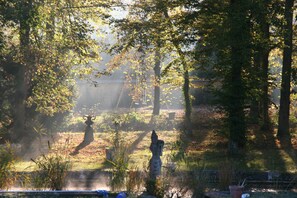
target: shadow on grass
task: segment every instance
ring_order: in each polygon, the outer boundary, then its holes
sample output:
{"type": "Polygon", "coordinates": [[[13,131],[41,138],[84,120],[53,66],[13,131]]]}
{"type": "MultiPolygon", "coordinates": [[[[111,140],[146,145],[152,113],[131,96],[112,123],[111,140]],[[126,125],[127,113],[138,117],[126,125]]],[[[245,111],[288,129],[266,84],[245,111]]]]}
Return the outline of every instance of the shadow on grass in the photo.
{"type": "Polygon", "coordinates": [[[138,145],[139,145],[146,135],[152,131],[144,131],[144,132],[140,134],[134,142],[129,146],[128,151],[129,154],[132,154],[135,150],[137,146],[138,145]]]}
{"type": "Polygon", "coordinates": [[[281,150],[277,144],[274,134],[275,133],[271,130],[267,131],[262,131],[258,129],[259,130],[255,129],[254,134],[255,138],[250,147],[250,152],[249,150],[250,155],[249,160],[251,160],[256,159],[253,161],[261,160],[263,165],[262,169],[266,170],[267,171],[280,171],[284,172],[288,171],[288,161],[282,149],[281,150]]]}

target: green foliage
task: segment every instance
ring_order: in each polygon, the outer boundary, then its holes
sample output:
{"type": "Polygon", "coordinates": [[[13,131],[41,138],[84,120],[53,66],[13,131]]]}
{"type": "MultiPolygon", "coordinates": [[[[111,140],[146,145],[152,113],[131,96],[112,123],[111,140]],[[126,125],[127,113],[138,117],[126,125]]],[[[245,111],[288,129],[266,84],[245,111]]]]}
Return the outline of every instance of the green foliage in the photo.
{"type": "Polygon", "coordinates": [[[116,131],[114,135],[113,142],[114,147],[112,148],[112,152],[111,159],[106,159],[108,163],[112,164],[112,177],[110,183],[111,189],[114,191],[118,191],[125,187],[127,175],[128,175],[129,158],[128,147],[123,141],[120,136],[120,135],[119,131],[116,131]]]}
{"type": "Polygon", "coordinates": [[[137,168],[129,168],[129,170],[127,176],[126,184],[126,188],[129,193],[136,193],[140,191],[143,184],[144,180],[142,172],[139,168],[135,167],[137,168]]]}
{"type": "Polygon", "coordinates": [[[184,133],[180,133],[179,135],[179,139],[172,144],[171,150],[170,161],[176,162],[180,162],[185,160],[186,158],[186,153],[189,141],[185,134],[184,133]]]}
{"type": "Polygon", "coordinates": [[[173,144],[171,149],[171,153],[167,160],[169,163],[165,170],[166,171],[164,179],[170,180],[166,182],[170,187],[170,194],[178,194],[184,196],[190,190],[192,193],[192,197],[203,197],[206,190],[210,185],[211,178],[207,170],[205,161],[201,158],[194,158],[191,154],[187,152],[189,140],[185,134],[181,132],[180,139],[173,144]],[[187,170],[187,173],[181,174],[174,174],[177,173],[182,172],[182,167],[184,164],[187,170]],[[172,183],[171,178],[173,174],[177,181],[172,183]]]}
{"type": "Polygon", "coordinates": [[[146,182],[146,189],[149,195],[152,195],[156,197],[157,198],[163,198],[165,196],[165,192],[164,183],[162,179],[160,178],[162,177],[159,177],[155,180],[148,179],[146,182]]]}
{"type": "Polygon", "coordinates": [[[1,111],[5,109],[5,116],[0,116],[1,129],[6,130],[10,126],[2,128],[2,121],[8,119],[17,124],[21,128],[15,130],[24,133],[25,122],[24,115],[30,118],[34,118],[37,113],[50,117],[60,115],[71,110],[74,105],[73,100],[76,96],[75,89],[75,82],[73,79],[91,74],[94,70],[93,63],[100,61],[100,46],[97,39],[100,35],[101,31],[98,27],[108,15],[109,6],[113,3],[109,1],[57,1],[53,0],[39,1],[19,1],[9,0],[0,2],[1,8],[0,21],[2,28],[0,32],[0,63],[1,67],[0,71],[1,75],[0,79],[1,83],[0,90],[3,95],[0,101],[0,107],[1,111]],[[24,111],[18,110],[16,114],[12,107],[18,104],[24,111]],[[25,111],[25,104],[27,107],[25,111]]]}
{"type": "Polygon", "coordinates": [[[203,197],[208,186],[209,182],[209,175],[208,175],[203,167],[197,167],[197,169],[195,169],[194,168],[192,177],[189,178],[190,182],[190,185],[193,191],[193,197],[203,197]]]}
{"type": "Polygon", "coordinates": [[[16,173],[12,172],[14,171],[15,157],[14,151],[11,145],[12,144],[7,143],[4,145],[0,145],[0,189],[5,190],[3,189],[8,189],[16,180],[16,173]]]}
{"type": "Polygon", "coordinates": [[[58,151],[56,151],[56,152],[52,154],[47,156],[45,155],[40,156],[38,159],[32,160],[35,164],[36,170],[32,176],[32,184],[34,188],[40,189],[61,190],[62,190],[65,185],[66,180],[65,180],[68,172],[71,168],[72,165],[68,157],[62,154],[58,151]]]}
{"type": "MultiPolygon", "coordinates": [[[[191,57],[191,50],[188,48],[196,32],[190,24],[194,19],[192,15],[193,11],[190,3],[183,1],[180,2],[167,0],[161,1],[151,0],[153,1],[135,1],[129,6],[128,15],[123,19],[113,20],[115,26],[114,30],[118,36],[118,42],[113,46],[112,51],[118,53],[112,65],[117,67],[122,64],[122,60],[129,60],[136,74],[136,78],[129,79],[136,79],[139,85],[133,89],[139,98],[142,89],[147,90],[148,76],[153,83],[151,84],[155,89],[155,96],[159,96],[159,88],[163,82],[168,83],[172,85],[176,85],[183,90],[184,94],[185,109],[186,113],[186,118],[190,121],[191,107],[191,99],[189,91],[190,83],[189,73],[194,67],[194,61],[191,57]],[[154,76],[149,76],[152,70],[154,71],[154,76]],[[163,77],[167,79],[164,82],[162,79],[163,77]]],[[[154,99],[154,108],[159,108],[159,97],[154,99]]]]}
{"type": "MultiPolygon", "coordinates": [[[[0,91],[2,94],[1,93],[0,104],[0,142],[3,143],[8,140],[9,132],[10,128],[12,127],[13,119],[13,111],[12,106],[13,108],[13,102],[11,99],[13,96],[14,92],[13,88],[15,83],[11,80],[13,79],[12,75],[7,72],[0,67],[0,91]]],[[[1,54],[0,57],[1,59],[1,54]]]]}
{"type": "Polygon", "coordinates": [[[146,128],[147,124],[144,117],[141,113],[135,112],[127,112],[129,113],[117,114],[103,114],[102,117],[103,117],[100,125],[98,130],[109,131],[114,130],[116,129],[114,124],[116,123],[118,124],[117,126],[119,130],[128,131],[133,130],[137,131],[138,130],[144,130],[142,129],[146,128]]]}

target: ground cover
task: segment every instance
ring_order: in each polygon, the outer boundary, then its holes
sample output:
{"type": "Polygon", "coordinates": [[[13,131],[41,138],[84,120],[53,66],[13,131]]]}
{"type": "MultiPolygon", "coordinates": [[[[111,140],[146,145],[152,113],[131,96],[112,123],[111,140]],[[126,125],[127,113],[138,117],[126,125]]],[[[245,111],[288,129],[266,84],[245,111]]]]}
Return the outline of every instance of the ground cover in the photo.
{"type": "MultiPolygon", "coordinates": [[[[162,158],[164,167],[166,162],[175,159],[172,157],[180,151],[185,152],[186,160],[178,162],[179,171],[206,170],[215,170],[229,175],[236,171],[243,172],[250,172],[254,171],[284,173],[296,173],[296,163],[297,133],[292,129],[292,148],[282,147],[276,139],[275,136],[276,131],[267,132],[263,132],[256,126],[249,126],[247,147],[243,150],[239,151],[237,155],[230,156],[227,151],[228,143],[227,135],[222,124],[222,114],[216,112],[209,108],[200,108],[195,110],[193,114],[194,128],[192,135],[188,136],[182,136],[187,145],[183,150],[179,147],[181,142],[180,137],[182,129],[181,121],[183,114],[178,110],[174,121],[174,125],[170,131],[165,127],[160,130],[149,124],[150,121],[148,112],[141,112],[145,118],[142,122],[145,122],[147,127],[143,130],[128,130],[124,127],[120,131],[121,140],[129,147],[128,152],[130,157],[129,168],[147,169],[148,164],[151,154],[149,150],[151,130],[156,129],[159,139],[166,141],[162,158]]],[[[42,154],[49,155],[55,153],[61,153],[71,161],[73,165],[71,170],[72,172],[87,171],[111,171],[111,165],[106,162],[106,149],[112,147],[115,133],[114,128],[110,128],[110,131],[105,131],[95,130],[95,139],[91,144],[80,150],[78,154],[71,155],[77,145],[83,140],[84,131],[77,132],[73,131],[64,132],[60,132],[50,137],[38,139],[35,145],[39,145],[39,149],[39,153],[18,161],[17,166],[17,171],[30,171],[34,170],[34,164],[30,159],[35,159],[42,154]],[[51,142],[51,149],[44,149],[48,147],[48,141],[51,142]]],[[[280,195],[267,192],[263,195],[258,193],[256,197],[285,197],[284,193],[280,195]]],[[[77,124],[84,126],[83,120],[78,119],[77,124]]],[[[133,115],[133,120],[139,120],[137,115],[133,115]]],[[[162,121],[167,117],[163,113],[162,121]]],[[[233,182],[242,178],[233,178],[233,182]]],[[[105,119],[97,117],[96,121],[105,119]]],[[[34,151],[38,149],[30,149],[34,151]]],[[[164,125],[168,124],[167,121],[164,125]]]]}
{"type": "MultiPolygon", "coordinates": [[[[275,131],[271,132],[262,132],[256,127],[250,127],[248,134],[248,140],[247,147],[243,150],[239,152],[237,156],[230,156],[227,151],[228,142],[227,137],[222,126],[222,114],[216,112],[210,108],[198,108],[193,111],[193,118],[194,126],[193,135],[187,139],[188,145],[185,151],[189,159],[194,163],[203,163],[207,169],[219,169],[222,163],[227,163],[240,170],[253,171],[251,170],[268,171],[295,172],[297,159],[295,152],[297,145],[297,134],[292,130],[293,144],[293,149],[286,149],[281,147],[275,137],[275,131]]],[[[40,144],[42,148],[47,148],[47,141],[51,141],[52,147],[51,152],[63,151],[66,156],[73,162],[73,170],[103,169],[108,167],[105,161],[105,149],[112,146],[114,131],[104,132],[95,130],[95,140],[89,145],[84,148],[76,155],[69,155],[74,149],[83,139],[84,132],[62,132],[58,133],[53,137],[45,139],[42,143],[38,142],[35,144],[40,144]]],[[[149,150],[151,129],[156,129],[159,139],[163,139],[165,143],[163,160],[167,159],[173,153],[179,151],[174,146],[179,140],[180,133],[179,126],[175,125],[176,127],[171,130],[158,130],[158,128],[150,127],[149,129],[137,131],[120,131],[123,141],[129,146],[130,159],[130,166],[143,166],[143,164],[147,164],[151,154],[149,150]]],[[[17,164],[17,169],[21,171],[25,170],[30,171],[31,159],[27,157],[27,160],[20,160],[17,164]]],[[[183,115],[181,110],[176,112],[175,123],[180,123],[183,115]]],[[[145,119],[145,123],[149,123],[149,113],[145,111],[140,113],[145,119]]],[[[38,154],[46,154],[48,151],[44,149],[38,154]]],[[[78,124],[83,124],[83,120],[77,119],[78,124]]],[[[186,171],[187,167],[182,165],[181,168],[186,171]]],[[[97,117],[97,122],[103,118],[97,117]]],[[[37,157],[37,155],[30,157],[32,158],[37,157]]]]}
{"type": "MultiPolygon", "coordinates": [[[[80,150],[78,154],[74,155],[69,155],[74,151],[76,146],[83,140],[84,132],[65,132],[59,133],[55,136],[55,141],[52,146],[52,149],[45,154],[50,154],[58,152],[65,156],[69,158],[73,165],[72,170],[75,171],[83,170],[102,169],[109,169],[110,167],[105,159],[106,155],[106,148],[112,147],[112,143],[114,134],[113,132],[107,132],[95,133],[95,140],[90,144],[84,148],[80,150]]],[[[133,132],[122,132],[121,134],[123,142],[128,145],[130,154],[130,166],[137,167],[141,169],[147,164],[150,158],[151,154],[149,150],[150,140],[151,131],[135,131],[133,132]]],[[[176,131],[163,131],[158,134],[160,139],[164,139],[166,142],[164,149],[164,157],[171,153],[171,148],[173,144],[177,141],[179,133],[176,131]]],[[[30,160],[16,162],[16,166],[19,171],[31,171],[34,165],[34,163],[30,160]]],[[[45,142],[44,144],[45,148],[47,146],[45,142]]]]}

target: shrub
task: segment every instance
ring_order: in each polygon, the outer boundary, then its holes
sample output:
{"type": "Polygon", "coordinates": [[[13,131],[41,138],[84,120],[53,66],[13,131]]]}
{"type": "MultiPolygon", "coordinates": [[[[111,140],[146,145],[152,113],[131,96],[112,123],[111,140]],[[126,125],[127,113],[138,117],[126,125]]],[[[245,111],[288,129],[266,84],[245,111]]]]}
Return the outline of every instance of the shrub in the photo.
{"type": "Polygon", "coordinates": [[[103,114],[102,117],[102,121],[100,125],[99,124],[100,130],[106,131],[110,131],[115,130],[115,126],[114,123],[118,123],[118,129],[121,130],[127,131],[132,130],[142,130],[146,128],[147,124],[144,120],[146,120],[145,119],[142,114],[135,112],[128,112],[130,113],[116,114],[103,114]]]}
{"type": "Polygon", "coordinates": [[[153,195],[154,196],[157,198],[163,198],[165,196],[165,192],[164,183],[161,177],[159,177],[155,180],[149,179],[146,181],[146,189],[149,195],[153,195]]]}
{"type": "Polygon", "coordinates": [[[120,190],[124,187],[125,187],[125,183],[127,175],[129,162],[128,146],[124,144],[124,143],[121,138],[120,135],[119,131],[116,131],[113,140],[113,144],[114,146],[112,154],[111,159],[106,161],[112,165],[112,177],[110,183],[111,188],[113,191],[120,190]]]}
{"type": "Polygon", "coordinates": [[[11,146],[11,144],[7,142],[5,145],[1,146],[0,147],[0,189],[7,189],[15,182],[16,178],[16,176],[13,171],[14,171],[15,157],[14,151],[11,146]]]}
{"type": "Polygon", "coordinates": [[[35,188],[49,189],[54,190],[62,190],[65,184],[65,179],[68,172],[71,168],[71,163],[68,158],[57,151],[57,152],[47,156],[43,155],[37,159],[35,160],[31,159],[35,164],[36,166],[36,170],[34,175],[33,173],[32,183],[35,188]]]}
{"type": "Polygon", "coordinates": [[[134,130],[143,130],[147,125],[144,121],[145,119],[142,114],[135,112],[128,112],[130,113],[123,114],[122,117],[122,130],[127,130],[125,131],[134,130]]]}
{"type": "Polygon", "coordinates": [[[143,183],[143,175],[141,171],[137,168],[133,168],[128,171],[127,176],[126,187],[129,194],[137,192],[139,192],[141,187],[143,183]]]}
{"type": "Polygon", "coordinates": [[[127,175],[129,160],[126,147],[122,146],[121,146],[114,150],[114,151],[112,160],[108,160],[109,163],[112,164],[112,177],[110,183],[111,189],[114,191],[121,190],[124,186],[125,188],[125,183],[127,175]]]}
{"type": "Polygon", "coordinates": [[[102,121],[99,125],[99,129],[97,130],[101,130],[106,132],[114,130],[115,115],[111,114],[104,113],[103,115],[102,113],[102,121]]]}

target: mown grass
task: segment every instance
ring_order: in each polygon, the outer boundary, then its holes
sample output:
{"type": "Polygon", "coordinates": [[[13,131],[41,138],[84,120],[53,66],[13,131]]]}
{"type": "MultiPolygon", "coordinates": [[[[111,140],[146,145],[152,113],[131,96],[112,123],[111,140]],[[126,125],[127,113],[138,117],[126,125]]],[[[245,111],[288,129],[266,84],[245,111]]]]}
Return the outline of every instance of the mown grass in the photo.
{"type": "MultiPolygon", "coordinates": [[[[69,155],[69,158],[73,164],[72,171],[82,170],[101,169],[106,169],[110,168],[105,162],[105,149],[112,146],[113,132],[104,132],[95,134],[95,140],[90,144],[84,148],[80,150],[77,155],[70,155],[74,150],[77,145],[83,140],[84,132],[65,132],[63,133],[58,133],[55,138],[56,140],[48,154],[62,150],[65,155],[69,155]]],[[[129,147],[131,153],[130,156],[131,167],[136,167],[143,168],[143,164],[147,163],[151,155],[149,149],[150,141],[150,137],[151,133],[149,132],[137,131],[139,132],[121,132],[122,139],[129,147]],[[139,143],[135,144],[138,140],[139,136],[143,135],[144,134],[146,135],[141,139],[139,143]]],[[[170,146],[177,140],[178,134],[177,132],[167,131],[162,132],[158,133],[160,139],[166,139],[165,151],[164,154],[170,153],[170,146]]],[[[34,164],[30,161],[18,161],[16,164],[16,169],[19,171],[32,171],[34,164]]]]}
{"type": "MultiPolygon", "coordinates": [[[[266,132],[262,132],[256,127],[249,127],[247,147],[239,152],[237,156],[230,156],[227,151],[228,141],[222,126],[221,115],[208,108],[200,108],[193,111],[193,119],[194,125],[193,136],[187,139],[189,144],[186,150],[187,157],[194,163],[203,163],[207,169],[219,169],[222,163],[229,162],[237,169],[245,171],[251,170],[266,171],[271,170],[285,172],[296,172],[296,168],[297,160],[295,152],[297,139],[297,133],[292,129],[293,144],[295,149],[282,149],[275,137],[276,131],[266,132]]],[[[95,140],[89,145],[84,148],[76,155],[69,156],[73,164],[72,170],[107,169],[110,168],[105,162],[105,149],[112,146],[114,132],[100,132],[95,130],[95,140]]],[[[130,154],[130,167],[144,168],[143,164],[147,164],[151,156],[149,149],[151,131],[151,129],[139,131],[120,131],[121,135],[124,142],[130,146],[129,152],[130,154]]],[[[57,134],[54,139],[53,148],[50,152],[54,152],[62,149],[68,156],[83,139],[84,132],[80,132],[62,132],[57,134]]],[[[178,151],[173,146],[179,139],[180,133],[177,126],[176,129],[164,131],[155,128],[160,139],[166,141],[162,158],[165,162],[173,153],[178,151]]],[[[19,161],[16,165],[16,169],[20,171],[31,171],[30,166],[33,164],[29,161],[19,161]]],[[[181,111],[177,111],[176,118],[176,122],[180,122],[183,115],[181,111]]],[[[148,112],[139,112],[145,116],[145,123],[149,122],[148,112]]],[[[75,118],[77,122],[71,122],[72,124],[79,123],[84,126],[82,118],[75,118]]],[[[180,163],[182,171],[189,169],[184,163],[180,163]]],[[[95,123],[103,118],[97,117],[95,123]]]]}
{"type": "MultiPolygon", "coordinates": [[[[214,136],[210,136],[200,143],[191,142],[192,144],[187,151],[187,156],[193,163],[202,161],[207,169],[219,169],[222,163],[229,161],[238,169],[255,171],[253,170],[265,171],[272,170],[284,172],[295,172],[297,167],[294,158],[295,156],[287,150],[276,148],[248,148],[242,151],[236,156],[230,157],[226,149],[216,141],[214,136]]],[[[95,133],[95,140],[89,145],[84,148],[76,155],[69,157],[73,164],[72,170],[106,169],[110,168],[105,163],[105,149],[112,146],[113,133],[95,133]]],[[[130,148],[130,166],[141,168],[143,168],[143,164],[147,164],[151,156],[149,149],[151,132],[122,132],[124,142],[133,147],[130,148]],[[138,144],[132,144],[138,141],[138,137],[144,134],[145,133],[145,135],[138,144]]],[[[59,133],[53,146],[52,152],[63,149],[66,155],[69,155],[83,139],[84,132],[59,133]]],[[[158,133],[160,139],[166,140],[163,155],[163,160],[170,157],[173,153],[178,151],[173,149],[174,143],[178,140],[179,136],[178,131],[164,131],[158,133]]],[[[16,164],[16,170],[21,171],[31,171],[33,170],[32,166],[35,165],[30,161],[18,161],[16,164]]],[[[181,169],[186,171],[188,167],[185,164],[181,163],[181,169]]]]}

